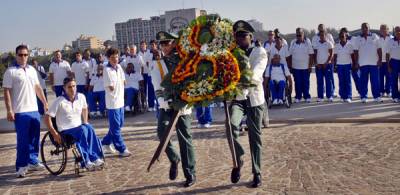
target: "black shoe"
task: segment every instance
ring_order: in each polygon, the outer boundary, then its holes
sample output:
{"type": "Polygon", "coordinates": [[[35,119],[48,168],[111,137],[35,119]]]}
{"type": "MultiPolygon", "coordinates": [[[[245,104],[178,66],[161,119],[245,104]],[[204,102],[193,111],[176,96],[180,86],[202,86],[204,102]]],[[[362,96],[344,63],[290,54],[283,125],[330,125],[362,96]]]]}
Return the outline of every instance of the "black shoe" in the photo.
{"type": "Polygon", "coordinates": [[[243,165],[243,161],[241,160],[239,160],[239,167],[237,168],[233,168],[231,174],[231,181],[232,183],[236,183],[240,180],[241,174],[240,175],[241,168],[243,165]]]}
{"type": "Polygon", "coordinates": [[[184,187],[189,187],[195,184],[196,182],[196,176],[195,175],[191,175],[187,178],[186,179],[186,180],[184,184],[184,187]]]}
{"type": "Polygon", "coordinates": [[[180,160],[175,161],[177,162],[171,162],[171,164],[169,174],[169,179],[171,180],[175,180],[177,178],[178,172],[178,165],[180,161],[180,160]]]}
{"type": "Polygon", "coordinates": [[[258,174],[254,174],[253,182],[251,186],[254,188],[256,188],[260,186],[261,186],[262,182],[261,181],[261,175],[259,172],[258,174]]]}

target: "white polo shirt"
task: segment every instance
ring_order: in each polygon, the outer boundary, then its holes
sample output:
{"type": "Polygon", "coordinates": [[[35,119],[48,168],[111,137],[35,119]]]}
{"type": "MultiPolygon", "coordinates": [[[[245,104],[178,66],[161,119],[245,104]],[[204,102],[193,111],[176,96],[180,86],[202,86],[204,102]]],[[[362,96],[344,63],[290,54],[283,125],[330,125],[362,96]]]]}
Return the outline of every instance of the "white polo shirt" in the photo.
{"type": "Polygon", "coordinates": [[[150,72],[149,68],[151,61],[152,63],[153,54],[149,51],[151,50],[147,50],[144,52],[140,51],[139,50],[138,55],[142,57],[143,63],[143,74],[149,74],[150,72]]]}
{"type": "Polygon", "coordinates": [[[381,44],[379,42],[379,38],[375,33],[368,35],[366,40],[364,37],[358,36],[354,42],[354,50],[358,50],[358,61],[360,66],[371,65],[377,65],[378,59],[379,59],[377,49],[381,48],[381,44]]]}
{"type": "Polygon", "coordinates": [[[104,84],[103,76],[98,77],[96,74],[95,76],[93,76],[90,82],[90,85],[93,86],[93,92],[105,91],[104,84]]]}
{"type": "Polygon", "coordinates": [[[290,56],[290,53],[287,46],[282,46],[282,47],[279,51],[275,46],[270,49],[269,62],[268,64],[270,64],[272,59],[274,55],[278,54],[280,57],[280,63],[286,65],[287,65],[287,63],[286,58],[290,56]]]}
{"type": "Polygon", "coordinates": [[[118,63],[115,68],[109,64],[105,66],[103,74],[105,93],[106,91],[106,108],[109,109],[118,109],[123,107],[124,105],[124,90],[125,74],[122,68],[118,63]],[[115,90],[111,91],[109,88],[109,86],[113,86],[115,90]]]}
{"type": "Polygon", "coordinates": [[[63,60],[63,61],[59,63],[55,62],[52,62],[50,65],[49,69],[49,73],[53,73],[54,83],[55,86],[63,86],[63,80],[68,76],[67,73],[67,72],[72,70],[71,69],[70,65],[67,61],[63,60]]]}
{"type": "MultiPolygon", "coordinates": [[[[313,48],[316,49],[317,44],[320,42],[320,37],[318,32],[317,34],[313,36],[312,41],[313,48]]],[[[333,34],[328,33],[324,36],[326,37],[326,41],[330,42],[333,46],[335,43],[334,39],[332,35],[333,34]]]]}
{"type": "Polygon", "coordinates": [[[35,85],[39,84],[37,73],[34,67],[27,65],[25,69],[20,67],[19,65],[13,65],[8,68],[4,74],[3,79],[3,88],[9,88],[11,97],[12,104],[12,108],[14,113],[20,113],[38,111],[35,89],[35,85]]]}
{"type": "Polygon", "coordinates": [[[142,73],[141,70],[144,65],[144,61],[141,56],[137,55],[135,56],[128,56],[124,62],[125,63],[122,63],[123,68],[126,69],[127,65],[130,63],[132,63],[134,66],[134,70],[137,72],[142,73]]]}
{"type": "Polygon", "coordinates": [[[329,54],[329,50],[332,49],[333,49],[333,44],[331,42],[327,41],[326,41],[322,43],[320,42],[316,43],[315,48],[317,51],[317,64],[323,64],[328,60],[329,54]]]}
{"type": "Polygon", "coordinates": [[[291,42],[290,50],[289,48],[290,53],[292,56],[292,68],[297,69],[303,70],[308,69],[310,54],[314,54],[314,51],[312,47],[311,41],[308,39],[304,40],[306,41],[300,43],[296,43],[296,39],[291,42]]]}
{"type": "Polygon", "coordinates": [[[139,89],[139,81],[142,81],[143,80],[143,76],[137,72],[129,74],[125,74],[126,83],[125,88],[130,88],[139,89]]]}
{"type": "Polygon", "coordinates": [[[270,65],[267,66],[266,69],[264,76],[265,77],[270,77],[271,80],[278,81],[278,82],[283,80],[284,81],[286,80],[286,76],[290,76],[290,72],[288,66],[286,64],[282,64],[278,66],[274,66],[270,64],[270,65]],[[284,72],[282,69],[281,65],[285,66],[284,67],[284,72]]]}
{"type": "Polygon", "coordinates": [[[95,59],[94,58],[90,58],[89,60],[82,59],[82,61],[87,63],[89,67],[89,78],[91,79],[92,76],[96,75],[97,71],[98,64],[97,63],[95,59]]]}
{"type": "Polygon", "coordinates": [[[264,44],[264,48],[268,54],[275,45],[275,42],[271,42],[271,43],[267,41],[265,41],[264,44]]]}
{"type": "Polygon", "coordinates": [[[46,74],[44,67],[42,65],[38,65],[37,69],[36,70],[38,77],[39,82],[41,87],[43,88],[41,89],[46,89],[45,79],[41,77],[43,76],[40,74],[46,74]]]}
{"type": "Polygon", "coordinates": [[[86,85],[87,79],[86,75],[89,74],[90,70],[89,64],[87,62],[83,61],[79,62],[75,62],[72,64],[71,71],[74,73],[77,85],[86,85]]]}
{"type": "Polygon", "coordinates": [[[339,43],[336,44],[334,50],[334,54],[338,55],[337,56],[336,63],[338,65],[345,65],[352,64],[352,62],[351,55],[354,53],[352,43],[351,45],[350,41],[347,41],[345,45],[343,46],[339,43]]]}
{"type": "Polygon", "coordinates": [[[399,41],[395,40],[395,38],[391,39],[388,43],[387,47],[388,49],[388,53],[390,54],[390,58],[393,59],[400,60],[400,45],[399,41]]]}
{"type": "Polygon", "coordinates": [[[87,106],[86,99],[84,95],[80,93],[77,93],[73,102],[69,101],[67,96],[65,95],[59,96],[53,103],[49,108],[47,112],[48,115],[52,117],[56,117],[56,123],[59,131],[62,131],[77,127],[81,125],[82,125],[82,110],[86,108],[87,108],[87,106]]]}
{"type": "Polygon", "coordinates": [[[390,35],[385,37],[380,36],[379,39],[380,46],[382,49],[382,62],[386,62],[386,55],[388,52],[388,44],[391,39],[393,39],[393,37],[394,36],[390,35]]]}

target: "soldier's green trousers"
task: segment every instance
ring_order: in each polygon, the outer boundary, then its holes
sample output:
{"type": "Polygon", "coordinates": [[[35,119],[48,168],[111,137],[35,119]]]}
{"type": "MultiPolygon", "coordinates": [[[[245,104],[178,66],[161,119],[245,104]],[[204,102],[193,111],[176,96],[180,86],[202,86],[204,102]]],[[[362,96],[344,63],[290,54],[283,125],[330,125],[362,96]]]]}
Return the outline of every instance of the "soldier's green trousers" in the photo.
{"type": "MultiPolygon", "coordinates": [[[[175,148],[170,141],[169,141],[165,151],[168,157],[171,162],[176,162],[182,158],[182,166],[184,174],[186,178],[191,175],[195,175],[195,163],[196,165],[195,158],[194,147],[192,143],[191,126],[191,122],[192,120],[191,115],[183,115],[180,116],[176,125],[176,130],[179,144],[180,148],[180,156],[177,152],[175,148]]],[[[160,140],[164,133],[167,129],[169,123],[172,123],[173,118],[172,117],[174,111],[171,108],[170,110],[160,109],[159,111],[157,133],[160,140]]]]}
{"type": "Polygon", "coordinates": [[[243,101],[233,101],[230,108],[231,124],[233,133],[235,149],[236,149],[236,158],[239,164],[240,162],[240,158],[244,153],[244,149],[240,144],[238,140],[239,136],[240,125],[242,120],[245,115],[247,115],[246,124],[247,122],[249,140],[250,150],[252,162],[252,172],[255,174],[260,173],[261,169],[261,151],[262,147],[261,136],[261,124],[262,122],[264,105],[257,106],[253,107],[247,106],[249,102],[243,101]]]}

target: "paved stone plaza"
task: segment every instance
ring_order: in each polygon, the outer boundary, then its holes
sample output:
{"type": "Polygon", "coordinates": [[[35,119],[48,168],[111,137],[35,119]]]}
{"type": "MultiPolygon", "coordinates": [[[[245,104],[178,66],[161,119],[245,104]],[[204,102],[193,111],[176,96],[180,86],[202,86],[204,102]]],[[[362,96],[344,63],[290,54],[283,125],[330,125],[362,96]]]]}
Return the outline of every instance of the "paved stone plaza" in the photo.
{"type": "MultiPolygon", "coordinates": [[[[263,186],[257,189],[248,188],[252,178],[247,133],[240,138],[247,151],[241,181],[237,184],[230,184],[231,160],[225,134],[222,126],[216,125],[209,129],[193,129],[194,144],[196,149],[198,183],[190,188],[182,188],[184,179],[181,169],[177,181],[168,181],[169,162],[164,154],[160,161],[155,163],[150,173],[146,172],[147,165],[158,143],[154,126],[142,127],[127,127],[123,129],[124,138],[133,155],[127,158],[112,156],[106,159],[107,166],[103,171],[85,172],[80,176],[76,176],[73,171],[73,162],[69,162],[65,172],[59,176],[52,176],[46,171],[32,172],[22,179],[15,178],[15,133],[0,133],[0,194],[97,194],[101,193],[158,194],[190,193],[221,194],[349,194],[400,194],[400,127],[398,123],[364,124],[304,124],[292,123],[288,124],[275,124],[270,128],[263,130],[263,164],[262,168],[263,186]]],[[[106,129],[98,129],[97,133],[101,137],[105,134],[106,129]]],[[[175,145],[177,137],[173,137],[175,145]]]]}

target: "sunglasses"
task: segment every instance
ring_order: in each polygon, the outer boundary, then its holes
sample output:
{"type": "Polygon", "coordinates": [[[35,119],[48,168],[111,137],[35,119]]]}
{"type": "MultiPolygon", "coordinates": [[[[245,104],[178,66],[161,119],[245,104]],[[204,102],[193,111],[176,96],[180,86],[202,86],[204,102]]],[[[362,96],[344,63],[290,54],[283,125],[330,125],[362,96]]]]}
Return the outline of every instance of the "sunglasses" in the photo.
{"type": "Polygon", "coordinates": [[[301,37],[303,35],[299,34],[296,34],[296,37],[301,37]]]}
{"type": "Polygon", "coordinates": [[[29,54],[18,54],[19,57],[28,57],[29,54]]]}

